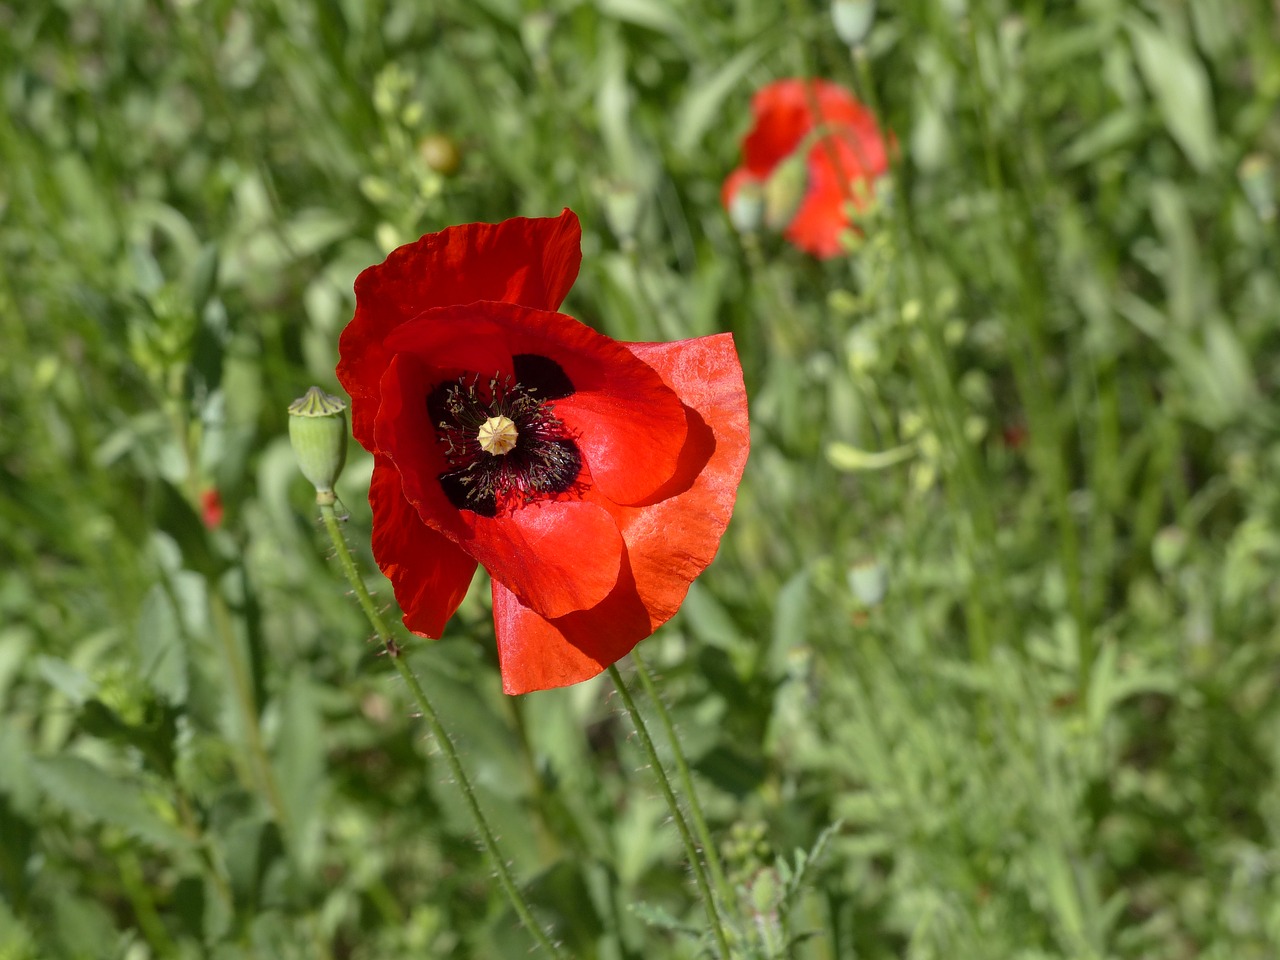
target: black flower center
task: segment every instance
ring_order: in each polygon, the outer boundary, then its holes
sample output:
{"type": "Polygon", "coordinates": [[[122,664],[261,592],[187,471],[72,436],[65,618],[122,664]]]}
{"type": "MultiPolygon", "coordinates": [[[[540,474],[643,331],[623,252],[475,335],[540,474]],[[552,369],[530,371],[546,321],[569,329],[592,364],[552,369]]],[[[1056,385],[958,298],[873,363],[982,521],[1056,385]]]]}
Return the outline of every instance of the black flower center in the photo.
{"type": "Polygon", "coordinates": [[[437,477],[445,494],[455,507],[490,517],[505,509],[564,492],[574,485],[582,464],[579,449],[550,405],[551,401],[571,395],[575,389],[562,368],[552,360],[531,353],[513,357],[513,376],[466,374],[437,385],[427,397],[427,408],[439,442],[444,446],[448,469],[437,477]]]}

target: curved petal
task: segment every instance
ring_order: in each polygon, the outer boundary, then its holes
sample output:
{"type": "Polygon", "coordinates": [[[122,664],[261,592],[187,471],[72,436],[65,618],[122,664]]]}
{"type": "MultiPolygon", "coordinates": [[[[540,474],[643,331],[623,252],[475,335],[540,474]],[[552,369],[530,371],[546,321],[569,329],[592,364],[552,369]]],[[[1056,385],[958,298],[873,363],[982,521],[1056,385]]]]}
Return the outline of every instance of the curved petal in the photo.
{"type": "Polygon", "coordinates": [[[758,177],[763,178],[779,163],[795,150],[815,124],[803,81],[796,79],[786,79],[769,84],[757,91],[752,100],[753,126],[741,144],[746,168],[758,177]]]}
{"type": "Polygon", "coordinates": [[[578,445],[597,488],[616,503],[635,503],[648,497],[671,476],[684,443],[686,424],[680,400],[657,374],[622,345],[567,315],[504,303],[482,302],[429,310],[388,338],[387,343],[436,367],[452,367],[461,357],[485,365],[471,368],[486,376],[492,371],[511,372],[513,355],[536,355],[555,361],[573,386],[573,392],[551,405],[578,445]]]}
{"type": "Polygon", "coordinates": [[[577,612],[556,620],[548,620],[521,603],[518,597],[496,580],[492,586],[495,630],[504,693],[518,694],[570,685],[592,678],[628,653],[640,641],[656,629],[635,590],[634,580],[625,562],[618,584],[606,599],[591,609],[577,612]]]}
{"type": "Polygon", "coordinates": [[[842,252],[841,236],[850,226],[845,205],[851,202],[859,208],[865,205],[873,189],[872,180],[886,169],[887,160],[882,142],[877,148],[845,138],[827,137],[815,144],[808,154],[809,186],[805,196],[785,232],[787,239],[798,247],[820,257],[832,257],[842,252]],[[866,166],[868,162],[881,164],[879,168],[866,166]]]}
{"type": "Polygon", "coordinates": [[[815,79],[813,83],[818,105],[818,115],[827,127],[837,131],[843,139],[861,142],[867,155],[864,170],[879,166],[881,172],[885,167],[883,152],[883,139],[873,113],[850,92],[837,84],[815,79]],[[871,151],[878,143],[881,160],[877,163],[871,158],[871,151]]]}
{"type": "Polygon", "coordinates": [[[411,353],[399,353],[392,358],[381,381],[381,400],[375,424],[375,440],[380,459],[387,458],[398,472],[404,495],[424,524],[460,545],[471,538],[471,531],[462,514],[448,499],[437,478],[448,469],[444,450],[438,441],[427,410],[427,398],[435,383],[432,370],[411,353]]]}
{"type": "Polygon", "coordinates": [[[757,91],[752,104],[756,124],[743,142],[745,167],[759,178],[765,176],[779,163],[791,154],[819,124],[835,138],[849,145],[858,159],[856,168],[869,176],[877,176],[887,169],[885,140],[872,113],[847,90],[839,85],[821,79],[803,80],[794,78],[777,81],[757,91]]]}
{"type": "Polygon", "coordinates": [[[352,399],[352,425],[355,438],[368,449],[372,445],[378,383],[391,355],[382,343],[391,331],[428,308],[484,300],[513,302],[540,309],[556,310],[569,290],[580,268],[580,225],[575,214],[566,208],[557,218],[514,218],[497,224],[477,223],[450,227],[392,251],[384,262],[363,271],[355,281],[356,313],[341,335],[337,377],[352,399]]]}
{"type": "Polygon", "coordinates": [[[494,616],[505,692],[519,693],[565,685],[590,678],[627,653],[674,614],[687,593],[690,582],[711,562],[727,525],[749,449],[746,398],[738,358],[729,334],[669,344],[628,344],[628,349],[655,369],[682,398],[692,428],[676,473],[650,504],[638,507],[611,507],[626,542],[626,552],[615,588],[596,606],[558,618],[541,617],[499,584],[494,585],[494,616]]]}
{"type": "Polygon", "coordinates": [[[644,506],[614,509],[640,599],[656,627],[671,617],[682,603],[690,583],[712,562],[730,518],[750,446],[747,401],[740,363],[730,333],[672,343],[630,344],[630,349],[658,372],[683,400],[690,423],[689,436],[677,473],[658,496],[664,498],[644,506]]]}
{"type": "MultiPolygon", "coordinates": [[[[522,505],[492,518],[456,508],[447,498],[437,478],[449,467],[426,412],[426,399],[435,382],[430,368],[412,354],[401,353],[394,356],[381,383],[382,402],[376,421],[377,448],[397,469],[405,497],[425,525],[441,534],[485,567],[493,578],[507,585],[525,603],[550,618],[595,605],[616,585],[624,542],[611,515],[603,506],[577,499],[546,500],[522,505]]],[[[578,483],[590,487],[590,474],[584,472],[578,483]]]]}
{"type": "Polygon", "coordinates": [[[476,519],[474,539],[459,545],[484,565],[494,580],[506,586],[525,605],[550,619],[598,605],[616,587],[625,547],[615,521],[601,505],[584,501],[539,501],[516,509],[508,516],[476,519]]]}
{"type": "Polygon", "coordinates": [[[410,354],[419,360],[424,371],[435,371],[440,380],[462,372],[471,372],[487,377],[491,375],[510,375],[514,368],[512,354],[503,328],[486,320],[484,314],[489,305],[482,303],[431,309],[397,328],[383,343],[393,356],[410,354]]]}
{"type": "Polygon", "coordinates": [[[404,625],[413,633],[435,639],[440,637],[446,623],[462,602],[477,566],[476,561],[465,554],[446,538],[426,526],[404,496],[399,473],[386,457],[376,457],[369,494],[374,518],[372,538],[373,554],[380,568],[392,583],[395,597],[403,612],[404,625]]]}

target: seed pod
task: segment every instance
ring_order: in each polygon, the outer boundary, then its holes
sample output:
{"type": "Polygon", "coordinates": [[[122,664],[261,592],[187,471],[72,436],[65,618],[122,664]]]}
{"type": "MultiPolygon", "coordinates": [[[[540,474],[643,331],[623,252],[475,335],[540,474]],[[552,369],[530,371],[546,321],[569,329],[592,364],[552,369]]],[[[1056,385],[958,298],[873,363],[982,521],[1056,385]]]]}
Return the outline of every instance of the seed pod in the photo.
{"type": "Polygon", "coordinates": [[[346,402],[326,393],[316,386],[312,386],[302,397],[297,399],[288,407],[290,441],[301,472],[315,486],[318,503],[334,503],[334,485],[345,464],[347,440],[346,402]]]}
{"type": "Polygon", "coordinates": [[[847,46],[854,47],[863,42],[874,20],[876,5],[874,0],[834,0],[831,6],[831,14],[836,33],[847,46]]]}

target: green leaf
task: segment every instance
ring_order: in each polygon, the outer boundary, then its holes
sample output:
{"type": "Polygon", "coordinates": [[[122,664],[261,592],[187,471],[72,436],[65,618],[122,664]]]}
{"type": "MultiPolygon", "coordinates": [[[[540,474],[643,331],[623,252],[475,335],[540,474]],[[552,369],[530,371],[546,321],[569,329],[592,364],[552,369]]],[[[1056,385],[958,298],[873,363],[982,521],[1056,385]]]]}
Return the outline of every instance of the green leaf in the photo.
{"type": "Polygon", "coordinates": [[[596,7],[602,14],[618,20],[647,28],[666,35],[677,42],[682,42],[688,37],[689,32],[685,24],[670,5],[662,0],[596,0],[596,7]]]}
{"type": "Polygon", "coordinates": [[[1197,320],[1204,315],[1206,306],[1203,302],[1208,285],[1203,274],[1203,263],[1195,235],[1195,227],[1183,194],[1172,182],[1161,180],[1152,185],[1151,211],[1165,248],[1164,279],[1170,317],[1179,329],[1188,331],[1197,326],[1197,320]]]}
{"type": "Polygon", "coordinates": [[[1126,20],[1139,68],[1148,87],[1153,94],[1168,131],[1198,171],[1205,172],[1213,166],[1218,155],[1216,123],[1208,78],[1203,66],[1191,48],[1139,15],[1133,13],[1126,20]]]}
{"type": "Polygon", "coordinates": [[[278,705],[280,711],[279,730],[274,751],[274,764],[278,774],[280,790],[288,821],[287,838],[296,861],[303,873],[315,867],[321,850],[321,812],[324,806],[326,793],[324,746],[324,726],[313,684],[304,674],[296,673],[291,676],[278,705]]]}
{"type": "Polygon", "coordinates": [[[33,757],[32,769],[35,780],[50,802],[72,813],[83,816],[96,823],[117,826],[142,840],[170,849],[186,849],[190,844],[188,838],[160,812],[165,801],[142,784],[123,776],[110,774],[91,762],[75,756],[33,757]]]}
{"type": "Polygon", "coordinates": [[[7,705],[7,692],[27,658],[32,640],[32,631],[25,625],[20,624],[0,629],[0,709],[7,705]]]}
{"type": "Polygon", "coordinates": [[[41,677],[70,701],[78,706],[83,704],[87,699],[96,694],[98,686],[92,679],[77,667],[63,660],[57,658],[41,655],[34,661],[41,677]]]}
{"type": "Polygon", "coordinates": [[[772,640],[769,651],[769,676],[776,678],[788,675],[788,661],[793,651],[805,645],[810,602],[810,576],[807,569],[803,569],[788,579],[779,592],[775,604],[772,628],[772,640]]]}
{"type": "Polygon", "coordinates": [[[689,85],[689,92],[679,106],[674,123],[673,145],[676,152],[686,156],[692,154],[710,128],[722,115],[724,101],[765,52],[761,45],[753,45],[743,49],[708,76],[692,81],[689,85]]]}
{"type": "Polygon", "coordinates": [[[155,584],[144,598],[138,622],[137,635],[141,677],[171,703],[177,705],[185,703],[188,691],[188,662],[186,645],[180,620],[169,594],[161,584],[155,584]]]}

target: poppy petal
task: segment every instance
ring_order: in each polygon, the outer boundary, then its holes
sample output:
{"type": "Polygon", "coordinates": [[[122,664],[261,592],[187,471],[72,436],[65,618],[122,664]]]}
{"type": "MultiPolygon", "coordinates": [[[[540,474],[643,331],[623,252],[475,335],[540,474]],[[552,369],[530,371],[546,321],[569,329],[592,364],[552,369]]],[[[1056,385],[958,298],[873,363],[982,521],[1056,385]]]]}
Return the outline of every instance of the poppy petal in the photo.
{"type": "Polygon", "coordinates": [[[375,424],[376,449],[379,455],[391,461],[400,478],[404,495],[424,524],[458,544],[470,538],[471,532],[460,511],[449,501],[437,478],[448,469],[444,450],[437,440],[427,407],[427,398],[435,383],[431,369],[411,353],[399,353],[392,358],[381,381],[381,401],[375,424]]]}
{"type": "Polygon", "coordinates": [[[378,383],[391,354],[382,343],[390,332],[430,307],[497,299],[552,311],[559,307],[576,277],[581,263],[579,220],[568,208],[555,218],[514,218],[497,224],[477,223],[450,227],[392,251],[385,261],[362,272],[355,282],[356,313],[341,335],[337,377],[352,399],[352,425],[355,438],[368,448],[372,442],[378,383]]]}
{"type": "Polygon", "coordinates": [[[664,498],[644,506],[615,510],[639,596],[655,627],[674,615],[693,580],[712,562],[730,518],[750,447],[747,401],[740,363],[730,333],[673,343],[629,344],[630,349],[653,368],[682,397],[690,424],[689,437],[675,476],[658,495],[664,498]]]}
{"type": "Polygon", "coordinates": [[[370,499],[374,520],[372,543],[374,556],[380,568],[392,583],[396,599],[403,612],[404,625],[414,634],[439,639],[447,621],[462,602],[478,564],[446,538],[425,525],[403,494],[399,473],[386,457],[376,457],[370,488],[370,499]]]}
{"type": "MultiPolygon", "coordinates": [[[[624,543],[613,518],[603,506],[581,500],[539,501],[519,506],[491,518],[469,510],[459,510],[447,497],[438,479],[449,468],[426,411],[426,397],[434,385],[428,367],[413,355],[401,352],[391,360],[381,384],[382,401],[376,422],[377,449],[395,465],[406,497],[424,524],[450,539],[457,547],[485,566],[493,578],[507,584],[525,603],[546,616],[559,616],[597,604],[616,584],[624,543]]],[[[585,473],[581,482],[590,485],[590,475],[585,473]]]]}
{"type": "Polygon", "coordinates": [[[574,683],[590,678],[627,653],[674,614],[687,593],[690,582],[710,564],[727,525],[749,449],[746,399],[739,362],[729,334],[669,344],[628,344],[628,349],[651,366],[682,398],[692,428],[675,475],[648,506],[612,508],[627,545],[615,588],[597,605],[556,619],[543,617],[494,584],[494,614],[505,692],[514,694],[574,683]]]}
{"type": "Polygon", "coordinates": [[[597,489],[617,503],[635,503],[648,497],[671,477],[684,442],[686,425],[680,400],[655,372],[622,345],[567,315],[504,303],[482,302],[427,310],[386,339],[390,347],[414,354],[433,367],[454,367],[462,361],[484,377],[496,371],[506,374],[514,370],[513,356],[540,357],[556,365],[573,388],[551,405],[581,450],[597,489]]]}
{"type": "Polygon", "coordinates": [[[584,501],[539,501],[516,509],[508,516],[493,518],[476,517],[474,539],[459,545],[484,565],[493,579],[505,585],[524,604],[549,619],[596,606],[611,592],[617,581],[625,547],[614,518],[600,505],[584,501]]]}
{"type": "MultiPolygon", "coordinates": [[[[849,225],[843,206],[858,195],[849,188],[857,182],[876,178],[888,170],[887,144],[872,113],[842,86],[821,79],[791,79],[774,82],[759,90],[751,103],[756,122],[743,142],[744,168],[757,178],[766,178],[798,148],[806,148],[809,187],[786,231],[787,238],[800,248],[824,258],[841,252],[840,236],[849,225]],[[814,132],[825,135],[812,143],[814,132]]],[[[732,180],[736,173],[725,184],[721,194],[727,205],[739,183],[732,180]]]]}
{"type": "Polygon", "coordinates": [[[814,124],[803,80],[787,79],[769,84],[759,90],[752,99],[753,127],[744,139],[742,144],[745,167],[757,177],[764,178],[779,163],[793,152],[812,128],[814,124]]]}
{"type": "Polygon", "coordinates": [[[852,203],[859,208],[865,205],[872,189],[871,180],[885,171],[884,165],[879,170],[867,168],[866,162],[888,163],[883,148],[863,150],[860,145],[834,137],[828,137],[815,144],[808,155],[809,187],[805,196],[785,232],[787,239],[798,247],[820,257],[832,257],[842,252],[841,236],[850,226],[845,204],[852,203]]]}
{"type": "Polygon", "coordinates": [[[496,580],[492,584],[495,631],[504,692],[511,695],[565,686],[590,679],[627,654],[642,639],[656,628],[635,591],[634,580],[625,564],[619,582],[610,596],[596,606],[553,621],[541,616],[520,602],[518,597],[496,580]]]}

